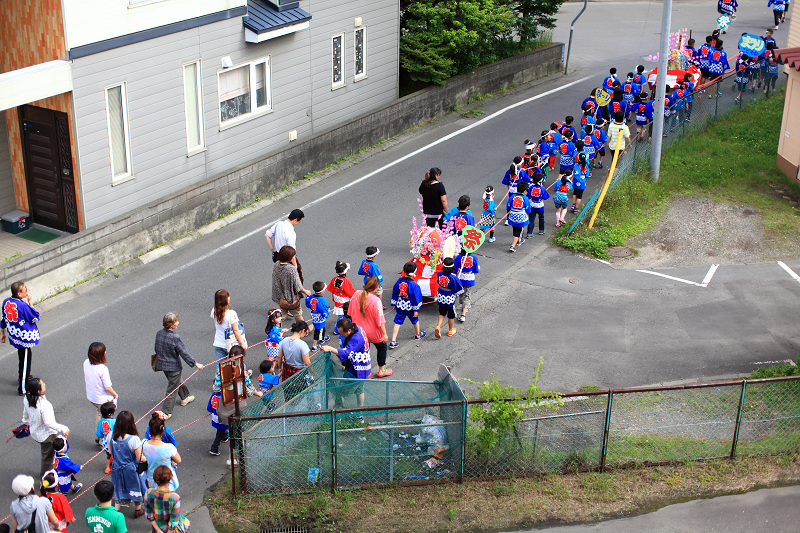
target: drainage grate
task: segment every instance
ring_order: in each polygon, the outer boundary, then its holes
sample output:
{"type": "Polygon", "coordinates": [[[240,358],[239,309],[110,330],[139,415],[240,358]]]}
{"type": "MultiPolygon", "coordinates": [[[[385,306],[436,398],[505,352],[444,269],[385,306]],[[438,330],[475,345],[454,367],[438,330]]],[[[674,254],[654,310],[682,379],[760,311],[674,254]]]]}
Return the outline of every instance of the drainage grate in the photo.
{"type": "Polygon", "coordinates": [[[628,257],[632,255],[632,251],[629,248],[621,246],[616,246],[608,248],[608,252],[611,257],[620,258],[628,257]]]}
{"type": "Polygon", "coordinates": [[[262,529],[260,533],[313,533],[308,528],[301,526],[281,526],[276,528],[262,529]]]}

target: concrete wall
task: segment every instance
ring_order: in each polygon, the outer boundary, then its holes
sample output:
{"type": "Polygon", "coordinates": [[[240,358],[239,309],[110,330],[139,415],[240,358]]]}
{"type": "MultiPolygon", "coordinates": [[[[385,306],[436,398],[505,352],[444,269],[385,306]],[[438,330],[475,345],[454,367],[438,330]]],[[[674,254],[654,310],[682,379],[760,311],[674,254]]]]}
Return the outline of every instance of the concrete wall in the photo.
{"type": "Polygon", "coordinates": [[[563,44],[555,44],[478,69],[473,73],[452,78],[445,86],[432,87],[405,97],[380,109],[263,158],[185,188],[110,221],[72,236],[58,239],[36,252],[3,265],[0,287],[23,278],[36,288],[36,295],[51,295],[58,289],[137,256],[161,242],[165,242],[207,223],[228,211],[230,207],[249,203],[255,196],[264,196],[309,173],[430,119],[448,112],[452,106],[465,103],[469,97],[479,93],[495,92],[510,83],[522,83],[560,71],[563,44]]]}

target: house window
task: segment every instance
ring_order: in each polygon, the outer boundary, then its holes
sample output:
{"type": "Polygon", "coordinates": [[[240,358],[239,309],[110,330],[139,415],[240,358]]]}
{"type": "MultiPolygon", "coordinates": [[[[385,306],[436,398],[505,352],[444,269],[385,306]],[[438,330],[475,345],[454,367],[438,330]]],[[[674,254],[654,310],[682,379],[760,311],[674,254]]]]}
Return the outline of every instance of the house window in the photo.
{"type": "Polygon", "coordinates": [[[202,96],[200,80],[200,62],[197,61],[183,66],[184,84],[186,125],[187,139],[187,147],[189,154],[199,151],[204,147],[203,118],[202,120],[202,96]]]}
{"type": "Polygon", "coordinates": [[[343,53],[344,41],[344,33],[332,37],[332,89],[336,89],[345,85],[345,78],[343,53]]]}
{"type": "Polygon", "coordinates": [[[106,98],[110,153],[112,172],[112,185],[119,183],[132,176],[130,154],[130,140],[127,111],[126,84],[122,83],[106,89],[106,98]]]}
{"type": "Polygon", "coordinates": [[[266,57],[245,65],[220,71],[218,76],[219,84],[220,117],[222,125],[233,124],[247,120],[272,108],[271,95],[271,81],[270,58],[266,57]]]}
{"type": "Polygon", "coordinates": [[[367,73],[366,66],[366,27],[360,27],[355,30],[354,39],[354,82],[366,77],[367,73]]]}

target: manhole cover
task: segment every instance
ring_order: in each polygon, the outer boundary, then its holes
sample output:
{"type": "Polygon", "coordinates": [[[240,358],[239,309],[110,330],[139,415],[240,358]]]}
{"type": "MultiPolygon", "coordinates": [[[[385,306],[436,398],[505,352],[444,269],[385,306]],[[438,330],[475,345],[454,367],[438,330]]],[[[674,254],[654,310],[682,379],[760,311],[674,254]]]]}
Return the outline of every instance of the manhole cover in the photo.
{"type": "Polygon", "coordinates": [[[607,249],[610,256],[618,258],[622,258],[631,256],[632,252],[629,248],[621,246],[614,246],[607,249]]]}

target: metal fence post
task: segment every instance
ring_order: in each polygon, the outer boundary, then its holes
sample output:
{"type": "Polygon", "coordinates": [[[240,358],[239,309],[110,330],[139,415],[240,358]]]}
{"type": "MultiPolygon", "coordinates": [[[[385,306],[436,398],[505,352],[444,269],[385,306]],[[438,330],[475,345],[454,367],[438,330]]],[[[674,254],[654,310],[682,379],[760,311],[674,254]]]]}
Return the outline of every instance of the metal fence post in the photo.
{"type": "Polygon", "coordinates": [[[600,460],[600,471],[604,472],[605,468],[609,434],[613,397],[613,391],[609,390],[608,395],[606,414],[604,422],[604,429],[600,460]]]}
{"type": "Polygon", "coordinates": [[[714,121],[716,121],[718,117],[718,107],[719,97],[721,93],[720,89],[721,87],[721,82],[718,81],[715,85],[717,86],[715,87],[712,86],[712,90],[716,91],[715,92],[715,106],[714,121]]]}
{"type": "Polygon", "coordinates": [[[232,477],[232,494],[236,496],[237,491],[235,475],[236,469],[234,465],[235,457],[234,452],[236,440],[236,434],[234,430],[234,425],[236,420],[232,414],[229,418],[229,437],[231,445],[230,446],[231,475],[232,477]]]}
{"type": "Polygon", "coordinates": [[[337,454],[336,431],[336,418],[335,409],[331,409],[331,434],[332,448],[331,459],[332,463],[331,486],[332,492],[335,492],[337,485],[337,454]]]}
{"type": "Polygon", "coordinates": [[[730,455],[730,459],[734,459],[738,440],[743,410],[743,407],[747,381],[743,378],[742,383],[739,404],[735,426],[735,429],[732,444],[730,455]]]}
{"type": "Polygon", "coordinates": [[[462,400],[462,430],[461,453],[461,461],[459,477],[459,483],[463,484],[464,480],[465,456],[466,448],[467,444],[466,437],[467,420],[468,412],[468,405],[466,400],[462,400]]]}

